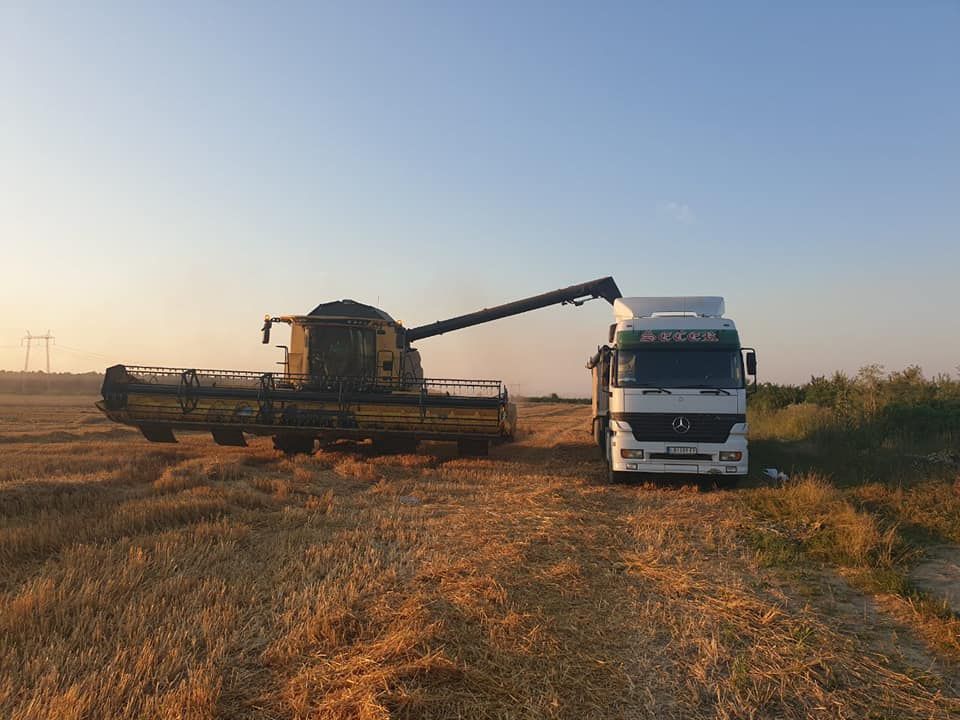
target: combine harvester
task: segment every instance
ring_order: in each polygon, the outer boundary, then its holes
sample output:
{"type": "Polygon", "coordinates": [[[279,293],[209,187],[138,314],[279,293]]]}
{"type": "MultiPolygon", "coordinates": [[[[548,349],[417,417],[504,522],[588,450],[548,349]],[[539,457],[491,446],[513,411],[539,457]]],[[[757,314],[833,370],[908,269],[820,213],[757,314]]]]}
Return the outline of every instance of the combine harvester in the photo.
{"type": "Polygon", "coordinates": [[[455,440],[462,455],[486,455],[490,443],[512,439],[516,423],[516,410],[500,380],[424,379],[419,354],[412,342],[556,304],[579,304],[600,296],[612,304],[621,294],[612,277],[608,277],[407,330],[379,308],[348,300],[323,303],[306,315],[267,317],[263,329],[263,343],[268,344],[273,323],[291,325],[290,347],[284,346],[283,372],[253,372],[115,365],[107,369],[98,406],[111,420],[137,427],[150,442],[176,442],[174,430],[208,430],[219,445],[246,446],[245,434],[273,436],[275,448],[289,454],[313,452],[317,440],[370,439],[383,452],[412,452],[421,440],[455,440]]]}

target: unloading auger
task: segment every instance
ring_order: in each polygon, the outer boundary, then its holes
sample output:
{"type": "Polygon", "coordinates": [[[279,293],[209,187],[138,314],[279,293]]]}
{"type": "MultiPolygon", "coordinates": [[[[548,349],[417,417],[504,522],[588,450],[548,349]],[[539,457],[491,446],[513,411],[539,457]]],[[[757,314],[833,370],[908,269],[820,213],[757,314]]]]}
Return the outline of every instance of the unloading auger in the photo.
{"type": "Polygon", "coordinates": [[[288,453],[310,453],[318,440],[370,439],[384,451],[413,451],[421,440],[455,440],[462,455],[486,455],[490,443],[511,439],[516,426],[516,410],[501,380],[424,379],[419,353],[412,342],[556,304],[575,304],[599,297],[611,303],[622,295],[612,277],[607,277],[409,329],[378,308],[350,300],[321,303],[308,314],[264,318],[263,343],[269,343],[272,324],[285,323],[291,327],[290,345],[284,347],[283,372],[259,372],[118,365],[107,368],[98,407],[112,420],[137,427],[149,441],[176,442],[175,430],[206,430],[221,445],[246,446],[245,435],[273,436],[275,448],[288,453]]]}

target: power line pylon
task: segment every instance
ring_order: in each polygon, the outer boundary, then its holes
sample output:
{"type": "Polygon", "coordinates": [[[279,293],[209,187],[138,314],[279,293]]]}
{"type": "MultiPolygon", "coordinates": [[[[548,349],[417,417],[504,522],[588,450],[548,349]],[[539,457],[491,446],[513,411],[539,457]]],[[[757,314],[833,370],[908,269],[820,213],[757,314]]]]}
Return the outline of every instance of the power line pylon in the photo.
{"type": "Polygon", "coordinates": [[[29,366],[30,352],[33,341],[44,341],[45,349],[45,372],[47,388],[49,390],[50,378],[50,342],[55,340],[48,329],[47,333],[43,335],[33,335],[28,331],[21,341],[21,345],[26,345],[24,372],[21,385],[21,390],[25,392],[26,382],[26,376],[29,366]]]}

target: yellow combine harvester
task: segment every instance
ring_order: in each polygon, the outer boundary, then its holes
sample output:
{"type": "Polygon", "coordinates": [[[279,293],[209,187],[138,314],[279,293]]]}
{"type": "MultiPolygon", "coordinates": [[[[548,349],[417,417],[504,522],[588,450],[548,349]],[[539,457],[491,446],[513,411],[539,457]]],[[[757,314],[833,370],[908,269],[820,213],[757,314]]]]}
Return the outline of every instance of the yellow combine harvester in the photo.
{"type": "Polygon", "coordinates": [[[419,354],[411,342],[555,304],[579,304],[599,296],[611,303],[621,294],[612,278],[608,277],[408,330],[379,308],[348,300],[320,304],[307,315],[266,317],[262,342],[269,343],[272,324],[285,323],[291,327],[290,346],[280,346],[285,352],[283,372],[253,372],[114,365],[107,369],[98,406],[111,420],[138,427],[149,441],[176,442],[174,430],[208,430],[219,445],[246,446],[245,434],[273,436],[275,448],[287,453],[312,453],[316,440],[371,439],[382,451],[413,451],[420,440],[456,440],[461,454],[485,455],[491,442],[511,439],[516,426],[516,410],[500,380],[424,379],[419,354]]]}

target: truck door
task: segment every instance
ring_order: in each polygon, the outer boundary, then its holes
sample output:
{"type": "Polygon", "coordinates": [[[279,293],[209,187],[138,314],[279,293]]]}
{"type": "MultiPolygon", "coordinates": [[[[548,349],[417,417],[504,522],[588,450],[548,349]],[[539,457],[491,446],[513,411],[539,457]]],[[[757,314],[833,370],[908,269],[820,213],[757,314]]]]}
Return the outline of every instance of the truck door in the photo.
{"type": "Polygon", "coordinates": [[[606,442],[605,437],[609,414],[609,386],[610,358],[611,352],[609,347],[605,346],[599,350],[596,360],[591,367],[593,386],[592,390],[593,430],[595,441],[599,447],[603,448],[606,442]]]}

